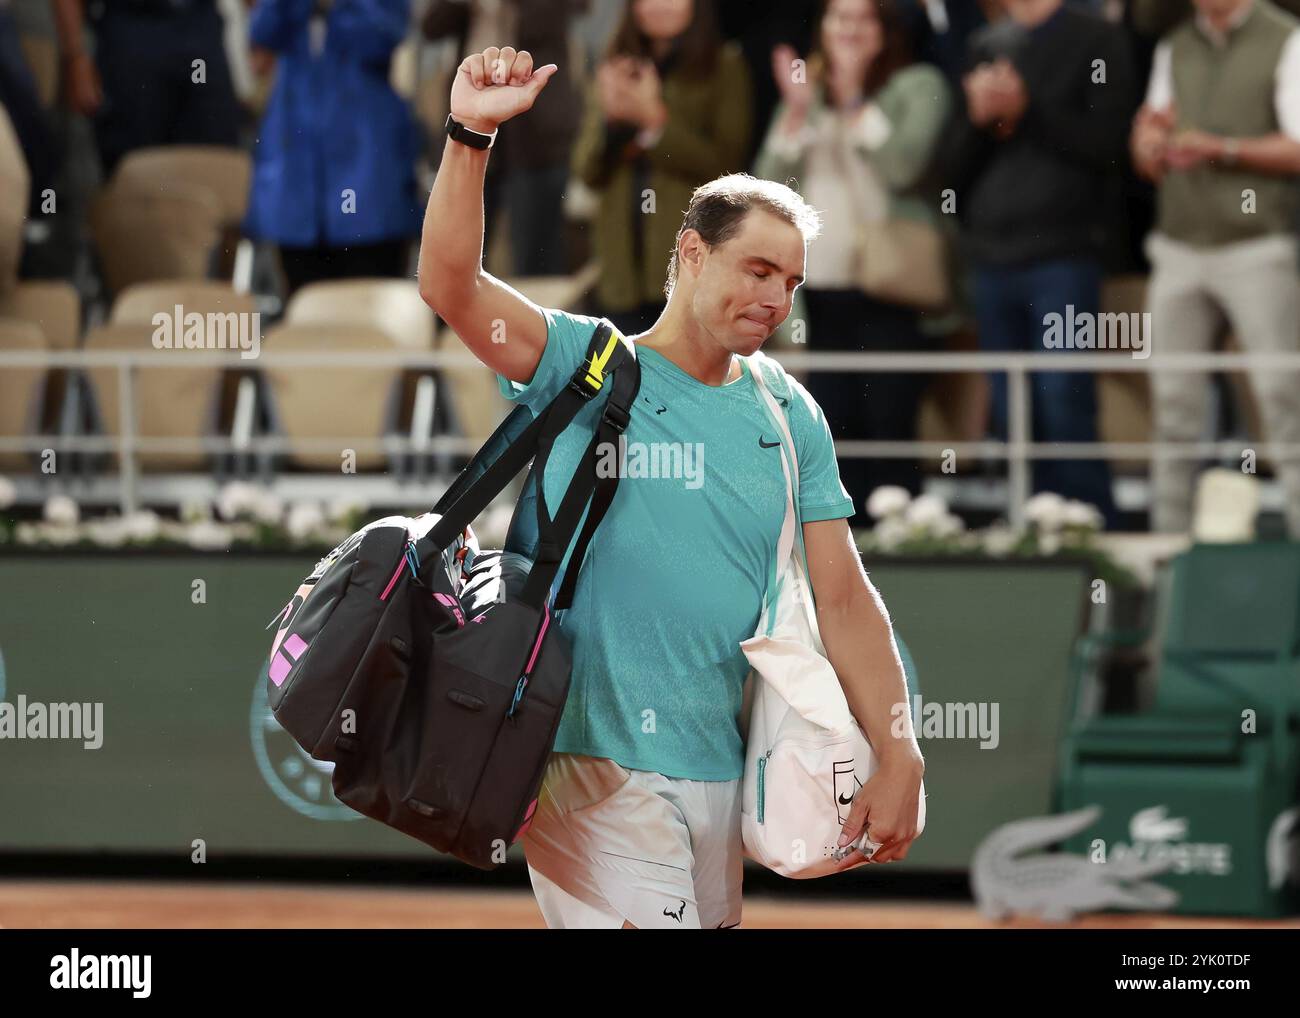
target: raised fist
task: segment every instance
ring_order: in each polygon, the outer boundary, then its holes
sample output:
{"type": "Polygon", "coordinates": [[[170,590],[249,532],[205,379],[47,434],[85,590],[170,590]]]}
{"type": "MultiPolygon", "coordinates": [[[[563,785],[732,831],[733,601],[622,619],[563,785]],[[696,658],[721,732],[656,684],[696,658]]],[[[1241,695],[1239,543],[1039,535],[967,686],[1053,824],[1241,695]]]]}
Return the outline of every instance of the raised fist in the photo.
{"type": "Polygon", "coordinates": [[[469,129],[490,134],[502,123],[531,108],[541,90],[558,68],[556,64],[548,64],[534,71],[532,56],[527,52],[508,47],[490,47],[466,57],[457,69],[450,97],[450,114],[469,129]]]}

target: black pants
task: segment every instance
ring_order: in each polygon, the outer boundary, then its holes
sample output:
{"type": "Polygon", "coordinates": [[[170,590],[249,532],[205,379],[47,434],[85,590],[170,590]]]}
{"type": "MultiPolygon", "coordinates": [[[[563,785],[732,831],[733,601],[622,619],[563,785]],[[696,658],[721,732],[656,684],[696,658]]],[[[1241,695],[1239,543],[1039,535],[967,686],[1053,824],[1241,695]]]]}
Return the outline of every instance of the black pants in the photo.
{"type": "MultiPolygon", "coordinates": [[[[810,374],[807,387],[823,410],[835,440],[903,441],[916,439],[919,403],[928,379],[923,373],[880,373],[824,372],[810,374]]],[[[805,291],[809,330],[809,348],[814,351],[915,352],[934,348],[936,342],[920,332],[917,313],[909,308],[877,301],[856,290],[827,290],[809,289],[805,291]]],[[[914,459],[840,457],[840,476],[857,510],[850,524],[864,527],[871,523],[863,504],[872,491],[880,485],[899,485],[916,494],[921,482],[920,464],[914,459]]]]}
{"type": "Polygon", "coordinates": [[[280,257],[286,283],[286,301],[302,286],[319,280],[367,277],[397,278],[406,275],[410,241],[404,239],[338,248],[324,247],[306,248],[280,247],[280,257]]]}
{"type": "Polygon", "coordinates": [[[10,12],[0,6],[0,104],[8,113],[29,171],[29,194],[21,197],[28,209],[29,218],[40,217],[41,191],[54,185],[54,177],[62,157],[48,118],[41,106],[36,84],[22,51],[17,27],[10,12]]]}
{"type": "Polygon", "coordinates": [[[176,144],[238,145],[239,112],[223,44],[224,22],[212,2],[202,2],[170,12],[139,12],[107,3],[94,25],[97,38],[96,57],[104,91],[104,105],[95,119],[97,142],[106,179],[122,157],[138,148],[176,144]],[[203,60],[203,82],[195,82],[195,60],[203,60]]]}

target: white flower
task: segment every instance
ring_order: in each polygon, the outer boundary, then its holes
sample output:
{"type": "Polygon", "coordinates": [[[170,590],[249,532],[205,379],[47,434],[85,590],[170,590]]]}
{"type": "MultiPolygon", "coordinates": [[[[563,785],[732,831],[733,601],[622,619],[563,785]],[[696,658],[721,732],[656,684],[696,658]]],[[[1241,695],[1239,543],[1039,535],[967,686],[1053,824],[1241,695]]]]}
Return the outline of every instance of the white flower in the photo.
{"type": "Polygon", "coordinates": [[[211,504],[205,499],[188,499],[181,504],[179,512],[180,519],[184,522],[191,523],[203,521],[211,519],[211,504]]]}
{"type": "Polygon", "coordinates": [[[39,527],[35,524],[27,522],[17,524],[14,532],[14,536],[17,543],[21,545],[33,545],[39,542],[40,536],[39,527]]]}
{"type": "Polygon", "coordinates": [[[890,515],[880,520],[874,527],[872,532],[879,548],[885,551],[893,550],[902,544],[910,535],[911,529],[905,521],[897,516],[890,515]]]}
{"type": "Polygon", "coordinates": [[[350,520],[357,513],[363,512],[368,508],[368,504],[352,496],[339,496],[330,501],[326,509],[326,515],[330,522],[339,523],[350,520]]]}
{"type": "Polygon", "coordinates": [[[950,512],[945,512],[940,518],[931,525],[931,532],[935,537],[944,538],[955,537],[963,533],[965,526],[964,521],[950,512]]]}
{"type": "Polygon", "coordinates": [[[5,509],[13,505],[16,499],[16,488],[12,481],[0,474],[0,509],[5,509]]]}
{"type": "Polygon", "coordinates": [[[1060,528],[1064,520],[1066,502],[1061,496],[1050,492],[1044,492],[1033,496],[1025,503],[1024,510],[1025,518],[1041,530],[1054,531],[1060,528]]]}
{"type": "Polygon", "coordinates": [[[246,482],[232,482],[225,485],[218,494],[217,501],[218,511],[222,518],[228,520],[233,520],[251,511],[258,494],[258,488],[246,482]]]}
{"type": "Polygon", "coordinates": [[[258,490],[253,501],[252,510],[253,518],[260,523],[272,525],[281,523],[284,513],[284,504],[282,499],[270,491],[258,490]]]}
{"type": "Polygon", "coordinates": [[[151,510],[138,510],[124,516],[120,522],[127,539],[146,542],[157,539],[161,532],[161,518],[151,510]]]}
{"type": "Polygon", "coordinates": [[[185,530],[185,541],[193,548],[203,550],[224,550],[230,546],[233,536],[231,529],[223,524],[210,520],[201,520],[188,524],[185,530]]]}
{"type": "Polygon", "coordinates": [[[291,537],[295,540],[302,541],[311,537],[324,527],[326,520],[325,514],[319,503],[310,501],[295,502],[289,510],[285,525],[291,537]]]}
{"type": "Polygon", "coordinates": [[[1022,532],[1002,524],[996,524],[984,530],[983,539],[983,546],[986,553],[992,556],[1001,557],[1010,554],[1022,537],[1022,532]]]}
{"type": "Polygon", "coordinates": [[[881,519],[904,512],[911,500],[911,495],[904,487],[893,485],[886,485],[875,488],[866,500],[865,507],[869,515],[876,519],[881,519]]]}
{"type": "Polygon", "coordinates": [[[88,522],[85,526],[86,536],[96,545],[102,547],[119,547],[124,543],[127,537],[127,532],[121,516],[110,516],[88,522]]]}
{"type": "Polygon", "coordinates": [[[68,525],[74,525],[78,522],[80,514],[78,505],[70,496],[60,494],[49,497],[44,505],[43,514],[45,520],[50,523],[68,525]]]}
{"type": "Polygon", "coordinates": [[[915,499],[906,507],[905,518],[912,525],[929,529],[938,524],[944,517],[949,515],[946,502],[940,497],[929,494],[923,494],[915,499]]]}
{"type": "Polygon", "coordinates": [[[1087,530],[1100,530],[1104,519],[1096,506],[1076,500],[1070,500],[1065,503],[1062,514],[1062,521],[1064,526],[1081,528],[1087,530]]]}
{"type": "Polygon", "coordinates": [[[60,522],[47,523],[41,526],[39,530],[41,539],[50,544],[58,546],[63,546],[75,543],[80,538],[80,532],[76,523],[60,522]]]}
{"type": "Polygon", "coordinates": [[[1061,547],[1061,537],[1058,531],[1050,531],[1045,533],[1040,534],[1038,543],[1040,552],[1045,555],[1051,555],[1056,553],[1061,547]]]}

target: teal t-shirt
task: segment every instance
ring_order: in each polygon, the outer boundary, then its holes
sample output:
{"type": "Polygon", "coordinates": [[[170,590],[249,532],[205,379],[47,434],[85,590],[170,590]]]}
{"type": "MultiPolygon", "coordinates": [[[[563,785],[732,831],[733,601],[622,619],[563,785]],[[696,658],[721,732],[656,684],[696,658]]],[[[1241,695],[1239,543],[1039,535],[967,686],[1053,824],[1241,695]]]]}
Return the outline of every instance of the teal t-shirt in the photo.
{"type": "MultiPolygon", "coordinates": [[[[784,515],[785,487],[778,437],[747,371],[733,383],[710,387],[653,350],[638,347],[642,381],[628,428],[619,488],[583,562],[571,607],[556,617],[574,649],[571,687],[554,750],[610,758],[625,767],[696,780],[732,780],[743,775],[744,749],[738,725],[743,685],[749,667],[738,643],[754,634],[784,515]]],[[[804,522],[850,517],[853,505],[839,479],[831,434],[819,407],[803,387],[791,378],[790,423],[800,466],[800,508],[804,522]]],[[[525,386],[498,375],[502,394],[537,411],[565,386],[581,362],[598,319],[546,309],[548,340],[533,379],[525,386]]],[[[556,442],[543,480],[548,506],[558,506],[606,398],[598,395],[556,442]]]]}

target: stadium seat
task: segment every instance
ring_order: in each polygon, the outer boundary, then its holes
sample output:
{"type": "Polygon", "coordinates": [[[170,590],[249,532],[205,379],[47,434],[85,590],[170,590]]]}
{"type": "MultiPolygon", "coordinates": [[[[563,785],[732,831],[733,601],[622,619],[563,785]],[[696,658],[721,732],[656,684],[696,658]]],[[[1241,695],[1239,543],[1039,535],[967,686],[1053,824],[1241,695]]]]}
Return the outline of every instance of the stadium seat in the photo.
{"type": "Polygon", "coordinates": [[[364,279],[313,282],[297,291],[286,308],[284,323],[292,325],[335,325],[377,329],[386,333],[395,347],[420,351],[432,350],[437,317],[419,295],[418,284],[413,280],[381,279],[364,279]]]}
{"type": "Polygon", "coordinates": [[[199,145],[171,145],[134,150],[125,156],[114,174],[115,184],[133,191],[150,192],[166,190],[176,181],[207,189],[216,198],[221,213],[220,220],[223,227],[241,223],[246,213],[252,170],[252,160],[248,153],[240,149],[221,146],[199,145]]]}
{"type": "MultiPolygon", "coordinates": [[[[171,349],[155,350],[152,342],[156,328],[152,321],[156,313],[173,315],[178,304],[185,313],[215,314],[252,313],[255,309],[252,297],[235,293],[228,285],[210,282],[141,284],[124,292],[115,303],[107,325],[88,331],[84,344],[86,350],[125,350],[150,353],[154,358],[184,359],[187,351],[171,349]]],[[[141,437],[198,438],[214,435],[217,423],[218,387],[224,370],[218,366],[190,366],[154,369],[142,368],[135,373],[136,434],[141,437]]],[[[106,434],[117,435],[120,429],[118,375],[116,368],[99,367],[88,369],[99,428],[106,434]]],[[[140,463],[148,470],[203,469],[209,461],[209,453],[197,451],[141,454],[140,463]]]]}
{"type": "Polygon", "coordinates": [[[70,283],[60,280],[30,280],[17,283],[9,292],[0,294],[0,316],[28,321],[40,327],[50,348],[56,350],[76,350],[80,345],[81,319],[81,305],[79,293],[70,283]]]}
{"type": "Polygon", "coordinates": [[[156,190],[140,191],[123,186],[117,177],[94,198],[90,215],[91,227],[104,279],[111,293],[120,294],[133,284],[161,280],[201,280],[207,277],[212,255],[219,241],[222,221],[221,205],[211,189],[177,179],[156,190]]]}
{"type": "MultiPolygon", "coordinates": [[[[1109,852],[1172,860],[1174,870],[1155,879],[1180,893],[1178,912],[1262,916],[1285,915],[1300,906],[1300,866],[1294,848],[1300,794],[1300,745],[1295,730],[1300,714],[1300,543],[1257,543],[1194,546],[1175,559],[1161,629],[1155,701],[1151,709],[1135,715],[1105,715],[1074,719],[1062,746],[1060,809],[1102,806],[1100,823],[1066,843],[1067,850],[1091,852],[1099,839],[1109,852]]],[[[1127,642],[1136,642],[1143,634],[1128,634],[1127,642]]]]}
{"type": "MultiPolygon", "coordinates": [[[[45,370],[38,367],[6,367],[0,370],[0,437],[11,438],[35,434],[40,419],[45,370]]],[[[38,325],[16,318],[0,317],[0,351],[42,351],[48,348],[47,339],[38,325]]],[[[30,469],[32,453],[0,450],[0,471],[18,472],[30,469]]]]}
{"type": "MultiPolygon", "coordinates": [[[[288,438],[291,444],[320,439],[338,439],[337,447],[325,449],[292,448],[291,463],[301,468],[340,473],[344,466],[344,450],[353,448],[357,470],[381,469],[387,462],[386,452],[356,448],[349,443],[363,439],[378,439],[393,428],[396,384],[401,372],[397,368],[268,366],[262,370],[269,386],[274,430],[288,438]]],[[[400,347],[389,332],[376,327],[317,323],[282,325],[270,331],[262,346],[266,352],[389,351],[400,347]]]]}

